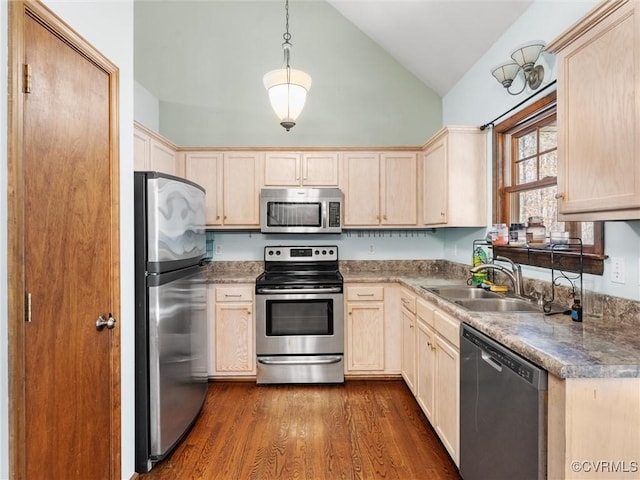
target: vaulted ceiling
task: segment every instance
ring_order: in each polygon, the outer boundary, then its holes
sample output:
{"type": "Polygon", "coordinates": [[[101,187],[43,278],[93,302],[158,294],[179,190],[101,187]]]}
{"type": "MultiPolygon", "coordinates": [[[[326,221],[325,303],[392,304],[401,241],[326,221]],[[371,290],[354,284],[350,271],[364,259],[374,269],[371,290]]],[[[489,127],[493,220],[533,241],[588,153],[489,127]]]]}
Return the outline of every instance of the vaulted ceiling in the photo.
{"type": "Polygon", "coordinates": [[[344,16],[396,59],[405,67],[441,96],[445,95],[465,73],[533,2],[528,0],[326,0],[344,16]]]}

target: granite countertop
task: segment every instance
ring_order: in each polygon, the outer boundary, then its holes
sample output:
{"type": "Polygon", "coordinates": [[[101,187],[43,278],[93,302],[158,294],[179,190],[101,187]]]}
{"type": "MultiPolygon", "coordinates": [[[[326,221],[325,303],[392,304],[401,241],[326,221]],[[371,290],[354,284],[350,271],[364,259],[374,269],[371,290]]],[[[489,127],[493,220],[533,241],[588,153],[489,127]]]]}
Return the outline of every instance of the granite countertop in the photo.
{"type": "MultiPolygon", "coordinates": [[[[640,378],[640,336],[637,332],[639,326],[608,317],[606,312],[600,317],[585,316],[583,322],[573,322],[569,316],[560,314],[546,317],[543,313],[518,312],[501,313],[469,312],[461,307],[421,288],[422,285],[465,284],[462,280],[445,274],[440,270],[406,270],[384,269],[361,271],[351,271],[340,268],[346,283],[389,283],[396,282],[409,289],[418,296],[433,303],[454,318],[467,323],[556,376],[562,378],[640,378]]],[[[238,262],[232,269],[210,270],[208,277],[209,283],[240,284],[253,284],[261,271],[261,262],[238,262]]]]}
{"type": "Polygon", "coordinates": [[[463,284],[459,280],[410,272],[358,272],[343,274],[347,283],[398,282],[417,295],[433,303],[456,319],[467,323],[556,376],[562,378],[603,378],[612,377],[640,378],[640,336],[630,324],[605,317],[585,317],[582,322],[575,322],[567,315],[562,314],[547,316],[541,313],[519,312],[497,313],[471,312],[421,288],[422,285],[463,284]]]}

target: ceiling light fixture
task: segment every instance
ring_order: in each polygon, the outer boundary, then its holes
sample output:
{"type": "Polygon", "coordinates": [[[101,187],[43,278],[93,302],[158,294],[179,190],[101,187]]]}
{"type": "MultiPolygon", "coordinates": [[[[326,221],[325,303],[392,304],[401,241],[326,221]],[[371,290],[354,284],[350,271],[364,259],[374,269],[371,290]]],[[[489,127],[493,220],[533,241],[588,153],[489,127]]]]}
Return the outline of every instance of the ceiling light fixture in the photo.
{"type": "Polygon", "coordinates": [[[311,84],[311,77],[303,71],[292,69],[290,65],[290,53],[292,45],[290,42],[291,36],[289,32],[289,1],[285,0],[286,22],[286,29],[283,35],[284,41],[282,45],[284,53],[284,59],[282,69],[273,70],[265,74],[263,78],[263,83],[269,94],[269,98],[273,109],[281,121],[281,125],[288,131],[296,125],[295,121],[303,109],[306,100],[306,96],[311,84]]]}
{"type": "Polygon", "coordinates": [[[534,65],[546,45],[544,41],[533,41],[517,48],[511,52],[512,61],[505,62],[498,65],[492,69],[491,73],[507,90],[510,95],[517,95],[523,92],[527,85],[533,90],[536,90],[542,83],[544,76],[544,69],[542,65],[534,65]],[[516,92],[511,91],[510,86],[521,71],[523,76],[523,81],[522,88],[516,92]]]}

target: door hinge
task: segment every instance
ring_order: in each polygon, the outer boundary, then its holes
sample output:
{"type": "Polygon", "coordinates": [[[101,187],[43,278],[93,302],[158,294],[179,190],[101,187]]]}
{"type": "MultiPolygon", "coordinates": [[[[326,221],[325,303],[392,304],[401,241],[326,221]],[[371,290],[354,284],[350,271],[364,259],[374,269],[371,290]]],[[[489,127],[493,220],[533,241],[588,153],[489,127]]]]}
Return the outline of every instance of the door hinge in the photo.
{"type": "Polygon", "coordinates": [[[25,321],[30,323],[32,319],[32,294],[28,292],[26,295],[25,304],[25,321]]]}
{"type": "Polygon", "coordinates": [[[23,67],[24,81],[23,85],[24,93],[28,93],[27,94],[31,93],[32,89],[32,72],[31,65],[27,64],[24,64],[23,67]]]}

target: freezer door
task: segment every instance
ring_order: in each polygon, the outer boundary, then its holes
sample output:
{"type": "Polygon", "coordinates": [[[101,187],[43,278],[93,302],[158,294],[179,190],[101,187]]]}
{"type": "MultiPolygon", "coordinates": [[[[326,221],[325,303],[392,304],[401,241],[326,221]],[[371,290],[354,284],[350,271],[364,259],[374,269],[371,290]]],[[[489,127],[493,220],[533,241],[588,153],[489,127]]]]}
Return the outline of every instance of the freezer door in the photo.
{"type": "Polygon", "coordinates": [[[206,285],[203,267],[193,267],[182,271],[156,275],[149,277],[149,336],[149,426],[150,456],[153,460],[162,458],[182,436],[197,416],[204,401],[207,389],[207,322],[206,285]]]}
{"type": "Polygon", "coordinates": [[[147,251],[148,271],[153,272],[159,272],[161,267],[166,271],[167,265],[182,266],[195,263],[206,255],[206,237],[205,232],[206,216],[205,193],[203,189],[195,184],[175,177],[157,175],[147,177],[147,251]]]}

